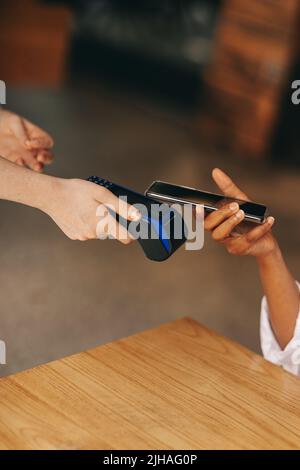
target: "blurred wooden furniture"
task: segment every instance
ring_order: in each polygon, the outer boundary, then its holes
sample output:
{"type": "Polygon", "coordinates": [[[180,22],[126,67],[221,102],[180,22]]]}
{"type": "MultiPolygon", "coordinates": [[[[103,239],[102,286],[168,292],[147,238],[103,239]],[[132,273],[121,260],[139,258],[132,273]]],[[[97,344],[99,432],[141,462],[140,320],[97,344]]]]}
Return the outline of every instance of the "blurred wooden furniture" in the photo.
{"type": "Polygon", "coordinates": [[[228,147],[240,155],[259,157],[263,156],[268,152],[276,125],[282,97],[286,95],[290,87],[289,74],[295,63],[299,38],[300,0],[224,0],[223,8],[220,15],[213,59],[205,74],[206,91],[205,108],[200,122],[205,134],[228,147]]]}
{"type": "Polygon", "coordinates": [[[0,49],[1,53],[0,70],[0,78],[6,82],[8,88],[12,85],[57,86],[63,84],[68,49],[70,40],[71,16],[69,10],[61,6],[49,6],[33,0],[18,0],[13,2],[6,0],[0,3],[0,49]]]}
{"type": "Polygon", "coordinates": [[[239,345],[205,328],[193,320],[185,318],[133,336],[5,378],[0,379],[0,449],[222,449],[300,449],[300,380],[239,345]]]}

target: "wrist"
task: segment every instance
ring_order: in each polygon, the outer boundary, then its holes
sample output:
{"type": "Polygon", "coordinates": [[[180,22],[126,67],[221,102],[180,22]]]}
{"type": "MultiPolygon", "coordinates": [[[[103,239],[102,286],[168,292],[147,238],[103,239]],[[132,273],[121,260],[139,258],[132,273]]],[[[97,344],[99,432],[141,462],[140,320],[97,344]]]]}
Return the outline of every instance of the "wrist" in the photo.
{"type": "Polygon", "coordinates": [[[45,177],[41,182],[40,189],[39,187],[40,192],[40,196],[38,202],[38,206],[36,205],[37,208],[41,210],[48,215],[51,215],[55,211],[56,207],[60,205],[63,197],[63,193],[65,185],[66,180],[56,177],[41,175],[45,177]]]}
{"type": "Polygon", "coordinates": [[[270,265],[276,263],[280,262],[282,259],[282,254],[279,246],[276,240],[274,238],[274,245],[272,249],[267,253],[263,255],[258,256],[257,259],[258,264],[262,267],[270,265]]]}
{"type": "Polygon", "coordinates": [[[22,196],[18,202],[28,205],[42,211],[48,215],[50,214],[55,205],[59,204],[62,183],[64,180],[59,178],[38,173],[36,173],[31,170],[27,170],[26,186],[22,193],[22,196]]]}
{"type": "Polygon", "coordinates": [[[10,162],[0,156],[0,172],[1,176],[0,193],[0,199],[6,200],[27,205],[35,208],[49,214],[55,206],[61,205],[61,200],[67,180],[37,173],[33,171],[10,162]]]}
{"type": "Polygon", "coordinates": [[[50,177],[37,173],[8,161],[0,156],[0,170],[1,176],[0,195],[0,199],[2,199],[27,205],[36,208],[43,210],[45,194],[48,189],[50,177]]]}

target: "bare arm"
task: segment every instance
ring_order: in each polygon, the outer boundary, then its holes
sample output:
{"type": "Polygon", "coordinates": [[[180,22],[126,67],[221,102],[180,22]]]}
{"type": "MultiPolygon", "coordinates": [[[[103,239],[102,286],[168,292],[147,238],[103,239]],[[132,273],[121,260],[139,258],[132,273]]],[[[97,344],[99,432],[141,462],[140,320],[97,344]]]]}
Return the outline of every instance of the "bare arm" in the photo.
{"type": "Polygon", "coordinates": [[[53,185],[56,179],[49,176],[36,173],[24,167],[21,167],[14,164],[1,157],[0,158],[0,199],[3,199],[20,203],[43,210],[47,211],[47,200],[50,196],[50,193],[53,189],[53,185]]]}
{"type": "MultiPolygon", "coordinates": [[[[273,331],[281,348],[284,349],[293,336],[299,311],[299,291],[295,281],[287,268],[279,247],[271,231],[274,221],[274,217],[269,217],[265,223],[237,236],[231,235],[244,218],[244,214],[237,205],[233,208],[231,204],[205,217],[205,228],[211,232],[213,238],[224,245],[229,253],[237,255],[251,255],[256,258],[264,291],[268,302],[270,320],[273,331]]],[[[229,177],[219,169],[214,169],[213,178],[225,195],[235,198],[248,200],[247,195],[241,191],[229,177]]]]}
{"type": "MultiPolygon", "coordinates": [[[[63,179],[49,176],[34,172],[24,167],[19,166],[0,157],[0,199],[12,201],[30,206],[41,210],[51,217],[64,233],[73,240],[85,240],[98,238],[103,235],[109,235],[109,233],[97,234],[97,224],[99,220],[96,213],[99,206],[108,206],[128,220],[138,220],[140,216],[139,212],[133,207],[120,200],[105,188],[100,187],[93,183],[78,179],[63,179]]],[[[129,243],[131,239],[123,226],[119,225],[116,232],[112,232],[113,236],[125,244],[129,243]]]]}
{"type": "Polygon", "coordinates": [[[299,304],[300,300],[299,291],[294,279],[288,269],[277,244],[276,243],[274,250],[266,256],[257,258],[261,280],[268,304],[271,325],[278,342],[283,350],[292,338],[299,310],[299,304]]]}

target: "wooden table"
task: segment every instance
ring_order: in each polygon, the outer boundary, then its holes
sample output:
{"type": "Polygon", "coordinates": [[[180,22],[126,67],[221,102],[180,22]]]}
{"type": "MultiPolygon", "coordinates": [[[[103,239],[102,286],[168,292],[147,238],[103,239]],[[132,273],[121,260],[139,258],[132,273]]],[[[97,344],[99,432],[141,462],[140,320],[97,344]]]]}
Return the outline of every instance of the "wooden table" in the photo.
{"type": "Polygon", "coordinates": [[[239,345],[205,328],[193,320],[185,318],[112,343],[5,378],[0,379],[0,449],[220,449],[247,449],[300,448],[300,380],[239,345]]]}

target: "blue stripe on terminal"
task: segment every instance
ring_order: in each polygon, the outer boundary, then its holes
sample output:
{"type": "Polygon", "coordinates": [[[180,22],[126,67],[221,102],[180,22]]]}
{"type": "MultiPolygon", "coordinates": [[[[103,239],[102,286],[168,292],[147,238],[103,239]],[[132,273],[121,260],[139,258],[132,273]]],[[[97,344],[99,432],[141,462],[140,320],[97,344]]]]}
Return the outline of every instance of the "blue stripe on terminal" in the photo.
{"type": "Polygon", "coordinates": [[[159,239],[162,240],[164,246],[168,253],[170,253],[171,249],[171,247],[170,240],[165,231],[163,225],[159,220],[155,219],[151,219],[150,217],[146,216],[144,216],[143,219],[147,221],[154,226],[155,229],[159,236],[159,239]]]}

